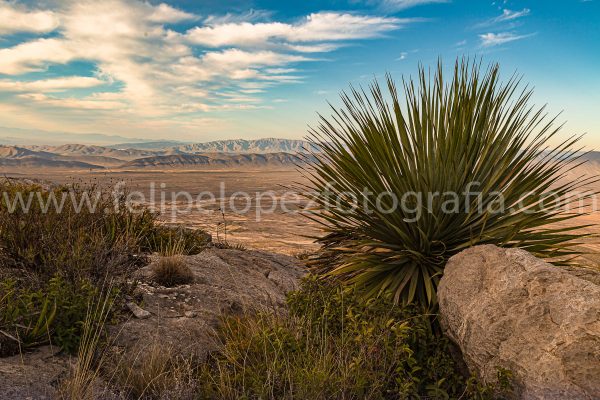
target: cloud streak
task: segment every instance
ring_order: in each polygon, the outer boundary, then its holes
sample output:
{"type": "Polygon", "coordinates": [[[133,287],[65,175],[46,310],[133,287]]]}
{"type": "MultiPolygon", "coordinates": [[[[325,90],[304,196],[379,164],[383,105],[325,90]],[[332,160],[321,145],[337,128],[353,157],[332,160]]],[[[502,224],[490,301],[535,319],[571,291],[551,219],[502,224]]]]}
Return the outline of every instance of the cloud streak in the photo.
{"type": "Polygon", "coordinates": [[[330,42],[361,39],[368,39],[378,37],[385,33],[405,26],[418,20],[371,16],[364,16],[340,13],[324,12],[309,15],[296,24],[290,24],[277,22],[265,23],[226,23],[203,27],[197,27],[188,31],[185,37],[191,43],[208,47],[236,46],[249,47],[265,47],[270,45],[312,42],[328,42],[326,49],[330,50],[334,48],[330,42]]]}
{"type": "Polygon", "coordinates": [[[483,47],[493,47],[520,40],[533,36],[534,34],[519,35],[512,32],[503,32],[501,33],[487,33],[479,35],[480,40],[483,47]]]}
{"type": "Polygon", "coordinates": [[[0,79],[0,91],[13,92],[58,92],[73,89],[90,88],[110,83],[109,82],[93,77],[86,77],[76,76],[74,77],[67,77],[48,79],[44,79],[33,81],[18,81],[14,80],[0,79]]]}
{"type": "Polygon", "coordinates": [[[423,5],[432,4],[449,3],[451,0],[379,0],[378,2],[379,8],[385,11],[390,12],[395,12],[423,5]]]}
{"type": "Polygon", "coordinates": [[[508,9],[503,9],[501,14],[495,17],[482,22],[475,25],[475,28],[481,28],[488,27],[500,24],[515,23],[515,21],[531,14],[531,9],[525,8],[519,11],[516,11],[508,9]]]}
{"type": "Polygon", "coordinates": [[[495,22],[501,22],[510,21],[523,17],[530,15],[530,9],[526,8],[522,9],[524,10],[517,11],[513,11],[508,9],[504,9],[502,14],[494,19],[495,22]]]}

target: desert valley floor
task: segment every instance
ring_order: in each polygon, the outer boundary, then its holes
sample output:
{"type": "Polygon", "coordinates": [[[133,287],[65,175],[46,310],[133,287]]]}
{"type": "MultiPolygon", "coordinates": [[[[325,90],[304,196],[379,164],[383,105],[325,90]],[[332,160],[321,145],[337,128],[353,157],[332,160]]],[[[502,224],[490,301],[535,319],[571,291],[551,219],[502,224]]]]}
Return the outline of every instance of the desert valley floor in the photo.
{"type": "MultiPolygon", "coordinates": [[[[200,228],[212,234],[215,239],[226,240],[231,244],[241,244],[245,247],[292,255],[296,255],[318,249],[311,238],[321,233],[318,224],[306,217],[304,210],[307,202],[291,195],[289,187],[306,181],[298,171],[292,167],[256,168],[227,168],[219,169],[165,169],[147,170],[72,170],[23,168],[0,171],[4,177],[26,178],[61,184],[77,182],[84,184],[99,184],[112,186],[123,181],[129,191],[141,191],[149,202],[151,185],[154,184],[156,205],[160,203],[161,184],[167,197],[161,218],[167,223],[182,224],[189,227],[200,228]],[[195,206],[186,211],[185,202],[173,203],[169,201],[172,192],[188,191],[195,200],[201,192],[215,193],[216,200],[202,202],[201,210],[195,206]],[[257,193],[272,192],[278,204],[274,212],[267,212],[272,207],[268,196],[261,201],[262,214],[257,219],[257,193]],[[249,203],[238,194],[234,203],[236,209],[242,211],[248,203],[251,207],[245,212],[232,212],[231,197],[237,192],[248,193],[251,198],[249,203]],[[285,211],[280,208],[281,201],[287,205],[285,211]],[[219,211],[224,204],[224,215],[219,211]]],[[[597,238],[600,233],[600,212],[582,216],[567,223],[590,225],[583,230],[596,236],[584,239],[585,264],[600,268],[600,249],[597,238]]],[[[600,191],[600,184],[596,183],[590,189],[600,191]]],[[[600,203],[595,208],[600,210],[600,203]]],[[[594,171],[581,171],[589,173],[594,171]]]]}
{"type": "Polygon", "coordinates": [[[149,204],[151,185],[155,187],[156,208],[159,209],[161,189],[166,195],[167,199],[162,218],[167,223],[179,223],[189,227],[200,228],[212,234],[215,239],[227,240],[230,244],[241,244],[245,247],[293,255],[299,254],[317,248],[310,237],[319,234],[319,226],[301,213],[306,201],[285,193],[290,193],[287,187],[298,182],[305,182],[300,173],[293,168],[267,169],[248,169],[227,168],[219,170],[181,170],[183,169],[102,172],[49,169],[25,169],[2,171],[2,175],[8,177],[33,179],[60,184],[77,182],[83,184],[99,184],[113,186],[119,182],[125,182],[128,191],[141,191],[149,204]],[[172,192],[178,193],[182,191],[188,192],[195,200],[201,192],[210,192],[216,195],[215,201],[204,201],[201,208],[195,206],[188,210],[183,200],[173,204],[169,201],[172,192]],[[261,202],[263,211],[257,219],[256,194],[271,192],[278,205],[274,212],[268,212],[272,206],[269,193],[261,202]],[[233,207],[240,212],[233,211],[229,201],[235,192],[247,192],[252,199],[249,203],[238,194],[233,207]],[[286,204],[288,212],[284,212],[279,205],[282,201],[286,204]],[[250,204],[249,210],[244,212],[245,204],[250,204]],[[177,208],[175,217],[173,219],[173,207],[177,208]],[[218,211],[223,204],[224,214],[218,211]]]}

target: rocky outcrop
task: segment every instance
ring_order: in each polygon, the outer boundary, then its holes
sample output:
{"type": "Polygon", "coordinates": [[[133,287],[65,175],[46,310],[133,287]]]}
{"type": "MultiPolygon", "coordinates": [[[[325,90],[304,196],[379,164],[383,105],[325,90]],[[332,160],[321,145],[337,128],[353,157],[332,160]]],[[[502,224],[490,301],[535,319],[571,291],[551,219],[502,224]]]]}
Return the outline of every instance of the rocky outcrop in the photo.
{"type": "MultiPolygon", "coordinates": [[[[132,315],[119,324],[110,326],[111,336],[103,367],[108,370],[119,363],[143,360],[142,352],[159,345],[161,350],[184,356],[204,356],[216,347],[215,329],[222,315],[243,313],[265,308],[276,310],[283,309],[287,292],[296,288],[300,278],[304,275],[304,267],[298,259],[288,256],[256,251],[245,251],[212,247],[194,256],[181,256],[194,274],[193,283],[167,288],[156,284],[151,278],[153,266],[161,259],[155,255],[151,264],[137,271],[136,297],[126,304],[125,313],[132,315]]],[[[59,352],[57,347],[46,346],[11,357],[0,358],[0,399],[58,399],[58,391],[62,381],[68,377],[76,360],[59,352]]],[[[104,381],[99,380],[94,390],[99,393],[98,399],[120,399],[104,381]]]]}
{"type": "Polygon", "coordinates": [[[498,366],[513,372],[516,399],[600,399],[600,288],[599,284],[600,272],[590,270],[562,269],[540,260],[520,249],[501,249],[489,244],[466,250],[450,259],[440,283],[438,292],[441,321],[446,333],[462,350],[463,358],[470,370],[487,382],[495,381],[498,366]]]}
{"type": "Polygon", "coordinates": [[[159,259],[157,256],[152,263],[138,271],[137,302],[142,308],[136,310],[137,315],[116,328],[116,345],[127,349],[157,341],[173,351],[187,355],[191,354],[200,356],[215,348],[214,332],[222,315],[240,313],[261,309],[283,309],[287,292],[295,289],[300,278],[304,273],[304,268],[299,260],[288,256],[257,251],[245,251],[212,247],[194,256],[182,256],[182,259],[191,270],[195,278],[191,284],[181,285],[169,288],[158,285],[152,281],[152,269],[159,259]]]}
{"type": "Polygon", "coordinates": [[[69,356],[60,355],[58,347],[44,346],[29,352],[0,359],[0,399],[54,399],[57,395],[56,387],[60,379],[66,376],[69,366],[69,356]]]}

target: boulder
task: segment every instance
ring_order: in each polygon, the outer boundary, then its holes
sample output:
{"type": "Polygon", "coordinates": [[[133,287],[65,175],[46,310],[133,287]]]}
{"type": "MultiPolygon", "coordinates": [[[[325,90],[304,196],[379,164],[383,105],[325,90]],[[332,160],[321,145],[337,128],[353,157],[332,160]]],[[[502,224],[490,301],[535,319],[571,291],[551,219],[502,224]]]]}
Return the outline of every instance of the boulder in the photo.
{"type": "Polygon", "coordinates": [[[438,289],[439,309],[442,325],[449,338],[457,344],[470,371],[489,383],[495,381],[498,366],[509,370],[513,373],[514,398],[531,399],[600,399],[600,272],[586,269],[563,269],[547,263],[520,249],[502,249],[492,245],[472,247],[451,258],[446,267],[438,289]]]}

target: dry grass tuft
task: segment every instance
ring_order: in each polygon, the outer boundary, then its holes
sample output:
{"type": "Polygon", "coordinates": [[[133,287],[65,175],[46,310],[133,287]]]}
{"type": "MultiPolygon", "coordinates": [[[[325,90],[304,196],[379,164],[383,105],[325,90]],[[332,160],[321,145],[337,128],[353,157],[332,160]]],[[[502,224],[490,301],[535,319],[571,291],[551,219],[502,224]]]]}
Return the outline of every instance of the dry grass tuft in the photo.
{"type": "Polygon", "coordinates": [[[194,281],[194,276],[192,271],[186,264],[183,258],[178,255],[167,256],[162,258],[153,266],[152,271],[151,279],[162,286],[169,287],[191,283],[194,281]]]}
{"type": "Polygon", "coordinates": [[[98,301],[94,304],[89,305],[87,314],[84,322],[83,331],[77,355],[77,360],[66,379],[61,382],[58,388],[58,398],[62,400],[93,400],[98,398],[100,371],[105,361],[104,352],[102,351],[103,345],[104,329],[110,314],[114,299],[111,294],[113,286],[109,285],[107,290],[103,291],[98,301]]]}
{"type": "Polygon", "coordinates": [[[141,347],[124,355],[120,361],[116,363],[112,375],[112,381],[117,384],[128,398],[139,399],[196,399],[197,375],[193,360],[177,355],[174,349],[165,346],[154,340],[149,344],[141,347]]]}

